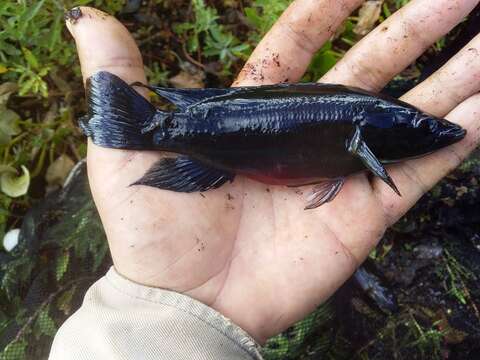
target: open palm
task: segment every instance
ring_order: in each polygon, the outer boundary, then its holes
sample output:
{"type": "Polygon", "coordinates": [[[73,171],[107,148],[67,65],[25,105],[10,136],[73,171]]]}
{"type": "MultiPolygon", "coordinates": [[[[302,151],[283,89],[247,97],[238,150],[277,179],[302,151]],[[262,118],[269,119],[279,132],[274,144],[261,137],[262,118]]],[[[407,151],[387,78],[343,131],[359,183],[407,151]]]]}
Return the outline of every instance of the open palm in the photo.
{"type": "MultiPolygon", "coordinates": [[[[443,176],[459,164],[480,142],[480,96],[474,94],[480,90],[480,37],[477,37],[438,72],[404,96],[404,100],[438,116],[444,116],[467,129],[468,135],[463,141],[424,158],[405,162],[387,169],[404,197],[399,197],[379,179],[372,179],[363,174],[350,177],[334,201],[314,210],[303,211],[310,187],[294,189],[280,186],[269,186],[238,176],[234,182],[204,193],[182,194],[141,186],[127,186],[140,178],[162,154],[156,153],[105,149],[88,143],[88,170],[92,192],[106,231],[115,267],[120,274],[138,283],[182,292],[209,305],[234,321],[261,343],[300,319],[331,295],[360,265],[385,231],[443,176]]],[[[459,22],[478,4],[478,0],[462,0],[452,7],[449,0],[415,0],[383,23],[350,51],[321,81],[356,86],[376,91],[416,58],[430,45],[459,22]]],[[[288,9],[255,50],[235,85],[249,85],[298,80],[303,74],[313,54],[335,31],[342,22],[362,1],[358,0],[297,0],[288,9]]],[[[116,74],[128,82],[145,81],[141,54],[125,28],[113,18],[90,8],[80,8],[83,16],[67,24],[77,43],[84,80],[97,71],[106,70],[116,74]]]]}

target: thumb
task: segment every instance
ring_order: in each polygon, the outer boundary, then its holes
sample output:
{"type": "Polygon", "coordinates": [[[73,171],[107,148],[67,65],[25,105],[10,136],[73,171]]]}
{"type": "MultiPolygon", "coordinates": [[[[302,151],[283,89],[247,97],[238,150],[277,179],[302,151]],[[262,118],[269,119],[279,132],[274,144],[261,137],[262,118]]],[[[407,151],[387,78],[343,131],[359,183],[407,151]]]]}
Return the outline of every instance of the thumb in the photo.
{"type": "MultiPolygon", "coordinates": [[[[66,24],[76,43],[79,58],[84,81],[98,71],[107,71],[115,74],[128,83],[139,81],[146,84],[146,79],[141,55],[139,50],[128,30],[117,20],[113,17],[96,9],[88,7],[76,7],[65,14],[66,24]]],[[[89,139],[87,155],[88,174],[90,185],[95,202],[101,214],[105,200],[114,195],[118,196],[118,189],[125,191],[129,185],[143,175],[153,162],[157,159],[158,155],[144,152],[103,148],[95,145],[89,139]]]]}
{"type": "Polygon", "coordinates": [[[69,11],[65,15],[67,27],[75,40],[84,81],[93,74],[98,71],[108,71],[115,74],[120,77],[128,83],[136,81],[146,82],[144,71],[142,58],[139,50],[128,30],[115,18],[99,10],[88,7],[77,7],[69,11]]]}

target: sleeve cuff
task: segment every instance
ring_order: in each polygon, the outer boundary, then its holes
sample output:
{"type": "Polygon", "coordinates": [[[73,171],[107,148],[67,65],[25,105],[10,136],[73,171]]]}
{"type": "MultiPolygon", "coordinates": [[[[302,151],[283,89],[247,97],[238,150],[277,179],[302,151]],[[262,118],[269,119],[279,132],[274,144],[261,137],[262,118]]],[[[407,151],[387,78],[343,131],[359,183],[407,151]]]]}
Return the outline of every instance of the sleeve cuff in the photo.
{"type": "Polygon", "coordinates": [[[258,345],[246,332],[218,312],[204,304],[187,296],[172,291],[140,285],[123,277],[112,267],[105,276],[92,285],[86,294],[81,308],[64,323],[55,337],[50,356],[50,360],[65,359],[155,359],[262,359],[258,345]]]}

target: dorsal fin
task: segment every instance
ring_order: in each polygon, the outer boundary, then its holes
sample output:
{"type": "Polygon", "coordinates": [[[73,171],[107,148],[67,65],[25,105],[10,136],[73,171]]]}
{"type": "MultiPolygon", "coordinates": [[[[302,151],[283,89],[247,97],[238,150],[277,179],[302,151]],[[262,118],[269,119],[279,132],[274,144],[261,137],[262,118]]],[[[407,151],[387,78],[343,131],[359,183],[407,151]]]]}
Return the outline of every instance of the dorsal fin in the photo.
{"type": "Polygon", "coordinates": [[[203,100],[214,97],[233,93],[239,90],[236,88],[201,88],[197,89],[193,88],[182,89],[150,86],[137,82],[130,85],[133,86],[139,86],[147,88],[154,92],[158,95],[166,99],[175,105],[181,110],[184,110],[188,107],[203,100]]]}

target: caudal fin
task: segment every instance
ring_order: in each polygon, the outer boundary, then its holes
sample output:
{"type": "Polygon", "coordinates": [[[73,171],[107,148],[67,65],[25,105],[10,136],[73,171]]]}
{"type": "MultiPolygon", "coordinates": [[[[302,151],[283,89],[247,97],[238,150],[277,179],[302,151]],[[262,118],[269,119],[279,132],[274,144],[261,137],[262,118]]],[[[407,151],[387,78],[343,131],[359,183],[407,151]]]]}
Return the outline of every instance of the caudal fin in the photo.
{"type": "Polygon", "coordinates": [[[96,73],[88,79],[86,85],[89,110],[88,114],[85,118],[80,120],[80,126],[84,133],[91,138],[94,144],[105,147],[121,149],[144,150],[153,149],[152,135],[148,133],[152,126],[152,121],[168,117],[168,113],[163,113],[158,110],[126,83],[118,77],[110,73],[102,71],[96,73]]]}

